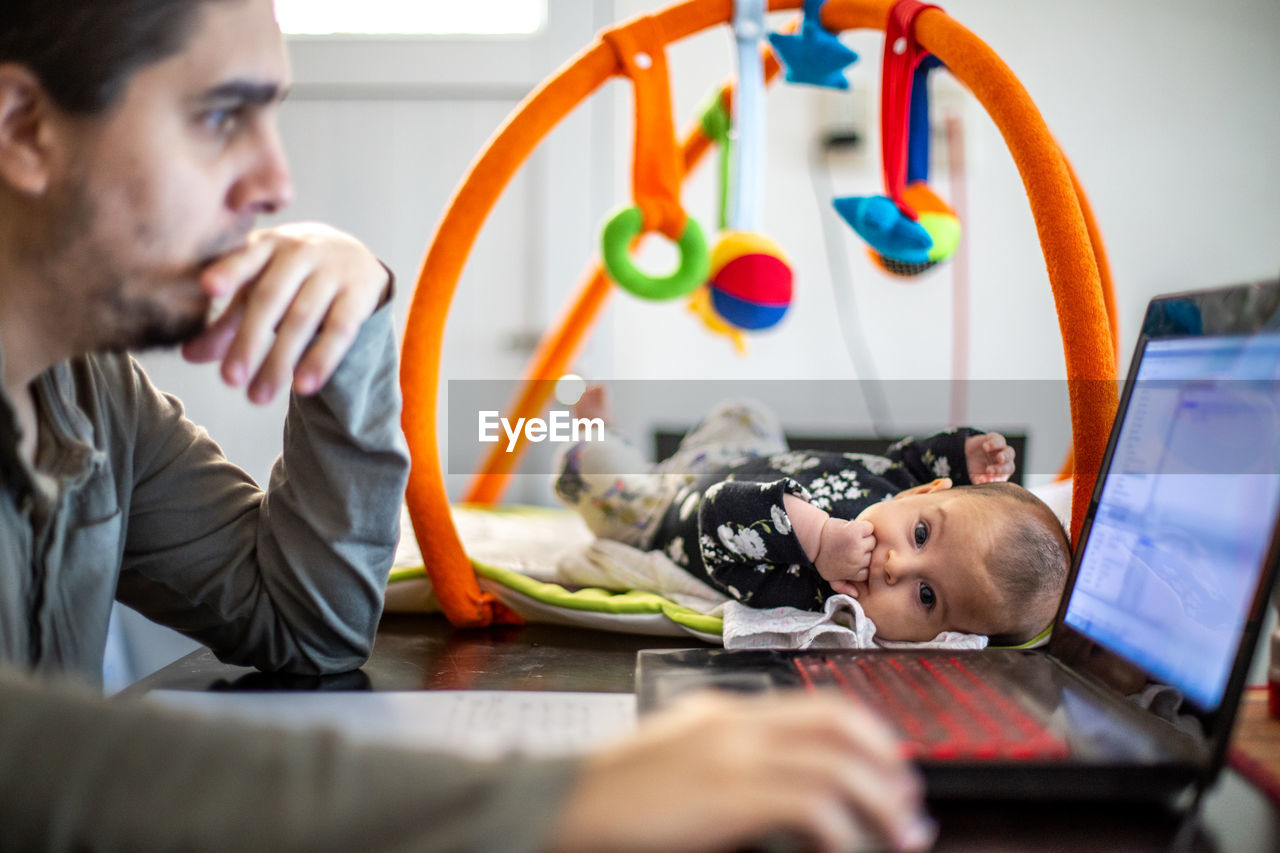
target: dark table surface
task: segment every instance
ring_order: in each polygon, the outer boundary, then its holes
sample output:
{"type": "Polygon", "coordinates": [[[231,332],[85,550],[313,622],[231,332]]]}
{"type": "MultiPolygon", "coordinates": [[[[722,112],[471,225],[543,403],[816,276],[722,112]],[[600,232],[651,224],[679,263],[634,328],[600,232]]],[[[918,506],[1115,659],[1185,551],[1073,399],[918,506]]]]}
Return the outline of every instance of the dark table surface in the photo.
{"type": "MultiPolygon", "coordinates": [[[[697,644],[689,639],[638,636],[551,625],[458,629],[438,616],[387,615],[382,621],[370,661],[357,672],[317,678],[271,675],[219,663],[207,650],[196,651],[136,683],[128,693],[157,689],[373,690],[388,691],[449,689],[632,692],[636,651],[646,648],[681,648],[697,644]]],[[[1165,808],[1122,803],[933,802],[930,807],[942,830],[937,850],[956,851],[1100,850],[1152,851],[1169,849],[1181,818],[1165,808]]],[[[1233,771],[1227,770],[1206,797],[1200,823],[1189,849],[1200,851],[1280,851],[1280,810],[1233,771]]]]}

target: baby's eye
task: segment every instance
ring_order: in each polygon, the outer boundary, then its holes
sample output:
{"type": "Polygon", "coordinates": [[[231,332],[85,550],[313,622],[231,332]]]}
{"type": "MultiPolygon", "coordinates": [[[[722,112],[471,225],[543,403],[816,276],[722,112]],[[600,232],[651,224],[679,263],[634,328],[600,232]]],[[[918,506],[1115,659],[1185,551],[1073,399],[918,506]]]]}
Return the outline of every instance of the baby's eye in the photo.
{"type": "Polygon", "coordinates": [[[913,539],[916,547],[922,547],[928,539],[929,533],[928,526],[923,522],[918,522],[913,529],[913,539]]]}
{"type": "Polygon", "coordinates": [[[931,609],[936,603],[936,597],[935,593],[929,585],[922,583],[919,588],[919,598],[921,602],[927,609],[931,609]]]}

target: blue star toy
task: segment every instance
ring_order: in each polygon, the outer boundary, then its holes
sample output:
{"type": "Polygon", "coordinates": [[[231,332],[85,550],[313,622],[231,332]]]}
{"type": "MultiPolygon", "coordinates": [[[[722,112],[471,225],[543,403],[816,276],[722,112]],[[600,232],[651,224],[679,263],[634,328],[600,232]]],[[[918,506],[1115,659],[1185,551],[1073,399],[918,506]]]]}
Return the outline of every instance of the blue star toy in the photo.
{"type": "Polygon", "coordinates": [[[820,10],[825,0],[805,0],[800,34],[769,33],[769,40],[785,68],[787,82],[805,84],[837,89],[849,89],[849,83],[842,70],[858,59],[858,55],[822,26],[820,20],[820,10]]]}

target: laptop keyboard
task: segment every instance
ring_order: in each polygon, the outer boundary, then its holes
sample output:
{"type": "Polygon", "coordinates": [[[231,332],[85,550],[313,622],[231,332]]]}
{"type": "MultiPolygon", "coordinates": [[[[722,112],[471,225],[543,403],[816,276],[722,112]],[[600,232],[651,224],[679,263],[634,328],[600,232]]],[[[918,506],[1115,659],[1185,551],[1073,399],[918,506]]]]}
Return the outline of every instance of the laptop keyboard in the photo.
{"type": "Polygon", "coordinates": [[[888,654],[839,657],[804,655],[793,659],[807,688],[836,687],[879,712],[899,730],[909,757],[943,760],[1033,760],[1060,759],[1069,755],[1066,743],[1013,700],[975,673],[976,665],[957,656],[901,656],[888,654]]]}

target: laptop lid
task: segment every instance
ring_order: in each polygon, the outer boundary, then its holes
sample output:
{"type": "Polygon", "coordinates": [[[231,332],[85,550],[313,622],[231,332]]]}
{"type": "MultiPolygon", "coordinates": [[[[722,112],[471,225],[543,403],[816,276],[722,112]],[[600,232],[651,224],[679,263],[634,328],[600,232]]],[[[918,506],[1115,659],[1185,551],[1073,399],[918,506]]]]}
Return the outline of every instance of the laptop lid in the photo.
{"type": "Polygon", "coordinates": [[[1174,686],[1185,698],[1184,711],[1197,715],[1205,729],[1212,773],[1220,764],[1269,596],[1277,562],[1277,529],[1280,518],[1280,282],[1270,282],[1158,297],[1150,302],[1099,477],[1083,526],[1050,651],[1063,662],[1114,685],[1132,674],[1174,686]]]}

